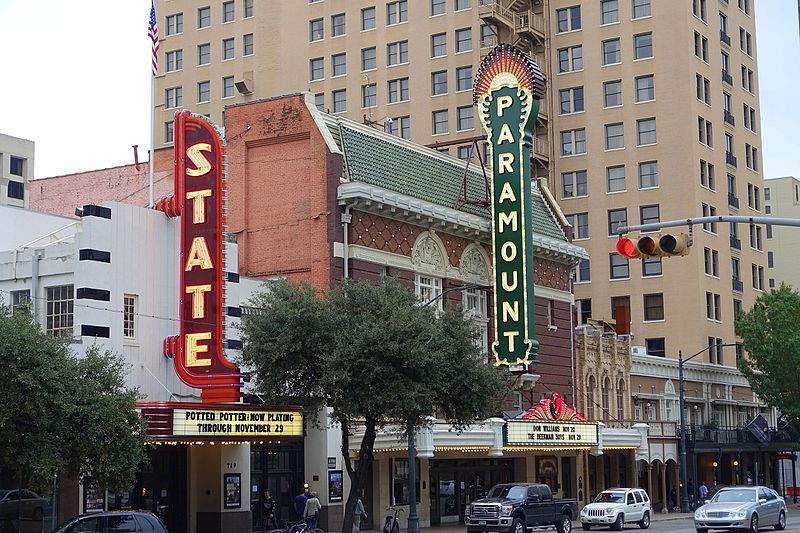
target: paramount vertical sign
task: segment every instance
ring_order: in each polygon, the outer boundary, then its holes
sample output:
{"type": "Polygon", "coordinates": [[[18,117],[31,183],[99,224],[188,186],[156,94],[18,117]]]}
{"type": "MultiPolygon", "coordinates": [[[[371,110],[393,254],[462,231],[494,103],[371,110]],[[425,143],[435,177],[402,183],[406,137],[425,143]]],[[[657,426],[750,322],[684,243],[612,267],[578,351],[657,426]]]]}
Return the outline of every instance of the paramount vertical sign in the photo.
{"type": "Polygon", "coordinates": [[[493,175],[492,184],[492,209],[495,322],[495,339],[492,346],[497,365],[530,364],[535,358],[540,345],[535,338],[534,303],[534,282],[532,233],[531,162],[532,133],[544,88],[544,80],[538,67],[530,57],[511,45],[504,44],[497,47],[482,60],[475,81],[473,96],[491,147],[493,175]]]}
{"type": "Polygon", "coordinates": [[[156,208],[171,217],[181,216],[180,286],[180,334],[168,337],[164,342],[164,354],[174,359],[176,371],[181,380],[189,386],[202,389],[201,397],[203,402],[238,402],[241,396],[241,375],[237,366],[227,359],[224,350],[225,293],[223,228],[225,220],[225,157],[222,139],[215,126],[202,116],[183,111],[175,114],[174,130],[175,165],[174,170],[175,193],[158,201],[156,208]]]}

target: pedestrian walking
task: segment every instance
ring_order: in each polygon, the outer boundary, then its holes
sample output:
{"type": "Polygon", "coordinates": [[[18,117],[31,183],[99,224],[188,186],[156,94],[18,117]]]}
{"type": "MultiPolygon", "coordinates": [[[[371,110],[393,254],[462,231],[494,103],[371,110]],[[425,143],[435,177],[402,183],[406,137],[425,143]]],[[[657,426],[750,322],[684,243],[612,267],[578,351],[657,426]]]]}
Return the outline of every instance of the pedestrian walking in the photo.
{"type": "Polygon", "coordinates": [[[367,519],[367,515],[362,501],[360,497],[359,497],[356,502],[354,513],[353,522],[353,533],[360,533],[360,526],[362,519],[365,520],[367,519]]]}
{"type": "Polygon", "coordinates": [[[264,490],[262,498],[262,533],[266,533],[267,529],[278,529],[276,514],[276,501],[272,498],[270,490],[264,490]]]}
{"type": "Polygon", "coordinates": [[[294,498],[294,507],[298,522],[304,518],[305,506],[307,499],[308,501],[309,495],[307,489],[303,488],[299,494],[294,498]]]}
{"type": "Polygon", "coordinates": [[[709,492],[707,487],[705,481],[702,481],[700,486],[698,489],[699,502],[698,505],[702,505],[707,497],[708,493],[709,492]]]}
{"type": "Polygon", "coordinates": [[[306,500],[303,517],[311,530],[316,528],[321,508],[321,504],[315,491],[312,491],[310,497],[306,500]]]}

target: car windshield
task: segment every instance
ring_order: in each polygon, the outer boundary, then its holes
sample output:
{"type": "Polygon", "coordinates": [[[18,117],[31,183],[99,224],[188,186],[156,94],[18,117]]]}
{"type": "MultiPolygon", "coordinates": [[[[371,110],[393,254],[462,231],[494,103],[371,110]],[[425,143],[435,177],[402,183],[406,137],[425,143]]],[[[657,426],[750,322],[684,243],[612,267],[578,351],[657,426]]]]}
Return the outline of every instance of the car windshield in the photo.
{"type": "Polygon", "coordinates": [[[625,492],[602,492],[594,499],[594,503],[624,503],[625,492]]]}
{"type": "Polygon", "coordinates": [[[507,485],[501,485],[492,488],[488,496],[490,498],[523,499],[526,497],[527,489],[526,487],[507,485]]]}
{"type": "Polygon", "coordinates": [[[52,533],[60,533],[67,530],[69,526],[70,526],[80,517],[78,516],[73,516],[59,525],[56,529],[54,529],[52,533]]]}
{"type": "Polygon", "coordinates": [[[737,503],[756,502],[756,491],[751,489],[728,489],[719,491],[712,499],[711,502],[714,503],[739,502],[737,503]]]}

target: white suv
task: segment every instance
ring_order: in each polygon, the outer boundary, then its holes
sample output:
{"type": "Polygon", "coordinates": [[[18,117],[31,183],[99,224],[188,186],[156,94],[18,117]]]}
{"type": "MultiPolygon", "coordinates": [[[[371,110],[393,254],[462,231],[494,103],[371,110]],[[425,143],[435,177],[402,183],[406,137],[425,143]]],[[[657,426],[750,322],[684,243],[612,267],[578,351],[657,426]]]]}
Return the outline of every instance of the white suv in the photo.
{"type": "Polygon", "coordinates": [[[638,523],[641,529],[646,529],[650,526],[651,510],[651,504],[647,494],[643,489],[615,488],[603,491],[588,505],[581,510],[580,518],[583,529],[588,530],[594,525],[609,526],[613,529],[618,531],[622,530],[625,523],[638,523]]]}

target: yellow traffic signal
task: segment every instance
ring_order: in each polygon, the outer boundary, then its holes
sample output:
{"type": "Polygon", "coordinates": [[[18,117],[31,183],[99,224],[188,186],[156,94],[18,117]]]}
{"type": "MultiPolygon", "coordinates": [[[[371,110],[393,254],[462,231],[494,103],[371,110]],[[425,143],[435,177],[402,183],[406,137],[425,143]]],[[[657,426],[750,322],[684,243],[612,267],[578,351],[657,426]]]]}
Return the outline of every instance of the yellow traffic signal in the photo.
{"type": "Polygon", "coordinates": [[[636,239],[625,237],[620,238],[615,248],[619,254],[630,259],[641,258],[683,256],[689,253],[691,242],[688,235],[683,233],[677,234],[646,235],[636,239]]]}

